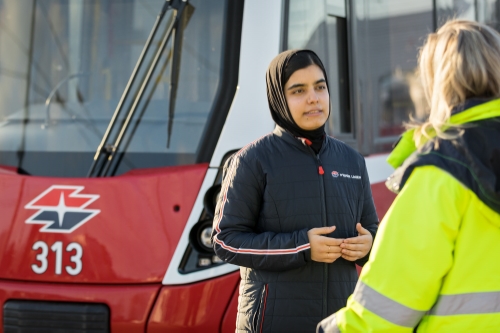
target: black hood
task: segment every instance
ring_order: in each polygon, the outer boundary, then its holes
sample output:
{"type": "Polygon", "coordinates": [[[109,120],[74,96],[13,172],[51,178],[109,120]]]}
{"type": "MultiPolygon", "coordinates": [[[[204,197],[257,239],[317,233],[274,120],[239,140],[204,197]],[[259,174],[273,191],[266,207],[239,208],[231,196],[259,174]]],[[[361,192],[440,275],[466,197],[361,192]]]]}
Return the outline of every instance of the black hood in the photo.
{"type": "MultiPolygon", "coordinates": [[[[299,127],[294,120],[288,107],[284,91],[285,82],[284,81],[284,75],[286,67],[290,59],[299,52],[309,52],[317,56],[312,50],[290,50],[281,53],[273,59],[269,66],[266,74],[267,92],[268,102],[272,117],[275,123],[296,137],[306,138],[311,141],[314,150],[319,151],[325,135],[324,125],[314,130],[308,131],[299,127]]],[[[329,92],[328,82],[325,68],[321,63],[320,68],[323,72],[329,92]]]]}

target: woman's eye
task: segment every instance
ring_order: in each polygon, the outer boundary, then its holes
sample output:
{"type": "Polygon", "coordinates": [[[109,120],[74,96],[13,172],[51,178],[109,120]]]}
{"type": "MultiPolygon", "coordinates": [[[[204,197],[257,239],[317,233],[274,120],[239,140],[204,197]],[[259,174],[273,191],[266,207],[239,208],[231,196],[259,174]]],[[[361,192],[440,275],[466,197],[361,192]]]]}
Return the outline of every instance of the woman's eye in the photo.
{"type": "Polygon", "coordinates": [[[294,94],[299,94],[303,92],[303,89],[298,89],[296,90],[295,90],[291,93],[294,94]]]}
{"type": "Polygon", "coordinates": [[[316,88],[319,90],[325,90],[326,89],[326,85],[321,85],[316,88]]]}

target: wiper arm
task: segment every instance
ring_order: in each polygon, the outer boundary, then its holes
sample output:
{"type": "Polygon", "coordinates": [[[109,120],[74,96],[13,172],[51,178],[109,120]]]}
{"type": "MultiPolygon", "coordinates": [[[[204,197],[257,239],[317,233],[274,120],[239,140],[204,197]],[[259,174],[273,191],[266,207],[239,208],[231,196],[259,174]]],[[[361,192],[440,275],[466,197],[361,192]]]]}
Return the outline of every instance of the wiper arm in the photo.
{"type": "Polygon", "coordinates": [[[194,10],[192,6],[183,1],[184,4],[186,4],[182,11],[180,11],[178,20],[176,24],[174,38],[172,45],[172,50],[173,56],[171,68],[171,75],[169,91],[169,110],[168,117],[167,140],[167,148],[170,148],[170,141],[172,133],[173,121],[174,117],[177,92],[181,58],[182,44],[184,30],[187,25],[194,10]]]}
{"type": "Polygon", "coordinates": [[[120,146],[123,137],[134,114],[161,56],[168,42],[187,3],[187,0],[166,0],[158,16],[129,80],[106,131],[97,150],[91,167],[88,173],[88,177],[99,177],[107,173],[120,146]],[[143,80],[139,90],[115,141],[112,145],[107,143],[113,129],[122,110],[125,101],[138,74],[138,72],[151,45],[154,37],[165,14],[170,9],[174,10],[171,22],[157,51],[147,73],[143,80]]]}

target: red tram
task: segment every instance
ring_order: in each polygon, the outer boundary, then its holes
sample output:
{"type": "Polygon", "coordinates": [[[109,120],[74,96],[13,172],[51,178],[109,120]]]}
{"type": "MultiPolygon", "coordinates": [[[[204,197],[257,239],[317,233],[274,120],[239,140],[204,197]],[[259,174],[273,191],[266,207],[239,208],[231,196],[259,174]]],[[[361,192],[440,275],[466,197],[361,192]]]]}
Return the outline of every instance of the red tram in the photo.
{"type": "Polygon", "coordinates": [[[381,218],[394,198],[382,184],[392,170],[384,161],[410,113],[423,113],[421,93],[412,74],[424,36],[449,16],[458,16],[495,24],[498,2],[490,0],[317,0],[313,1],[291,0],[5,0],[0,2],[0,220],[0,332],[31,332],[36,329],[59,332],[234,332],[239,277],[237,267],[220,262],[211,250],[210,235],[214,205],[221,183],[221,166],[230,154],[273,129],[265,92],[265,71],[271,59],[283,49],[311,48],[325,60],[331,87],[332,112],[327,125],[327,132],[365,154],[378,212],[381,218]]]}

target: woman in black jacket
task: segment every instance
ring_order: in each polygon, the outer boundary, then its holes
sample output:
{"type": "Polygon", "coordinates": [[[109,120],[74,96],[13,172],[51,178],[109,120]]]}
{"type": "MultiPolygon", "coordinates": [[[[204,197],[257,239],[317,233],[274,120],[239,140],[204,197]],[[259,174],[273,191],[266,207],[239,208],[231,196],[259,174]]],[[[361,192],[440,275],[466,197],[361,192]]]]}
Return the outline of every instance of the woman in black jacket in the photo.
{"type": "Polygon", "coordinates": [[[314,332],[318,321],[344,306],[349,295],[353,292],[357,279],[355,263],[362,265],[366,262],[378,224],[364,159],[361,155],[345,144],[325,134],[324,127],[330,112],[330,105],[327,77],[323,64],[314,52],[307,50],[292,50],[281,53],[271,62],[266,75],[268,101],[276,127],[273,132],[246,146],[228,160],[225,166],[222,188],[214,218],[213,241],[216,254],[226,262],[241,266],[241,277],[236,332],[314,332]]]}

